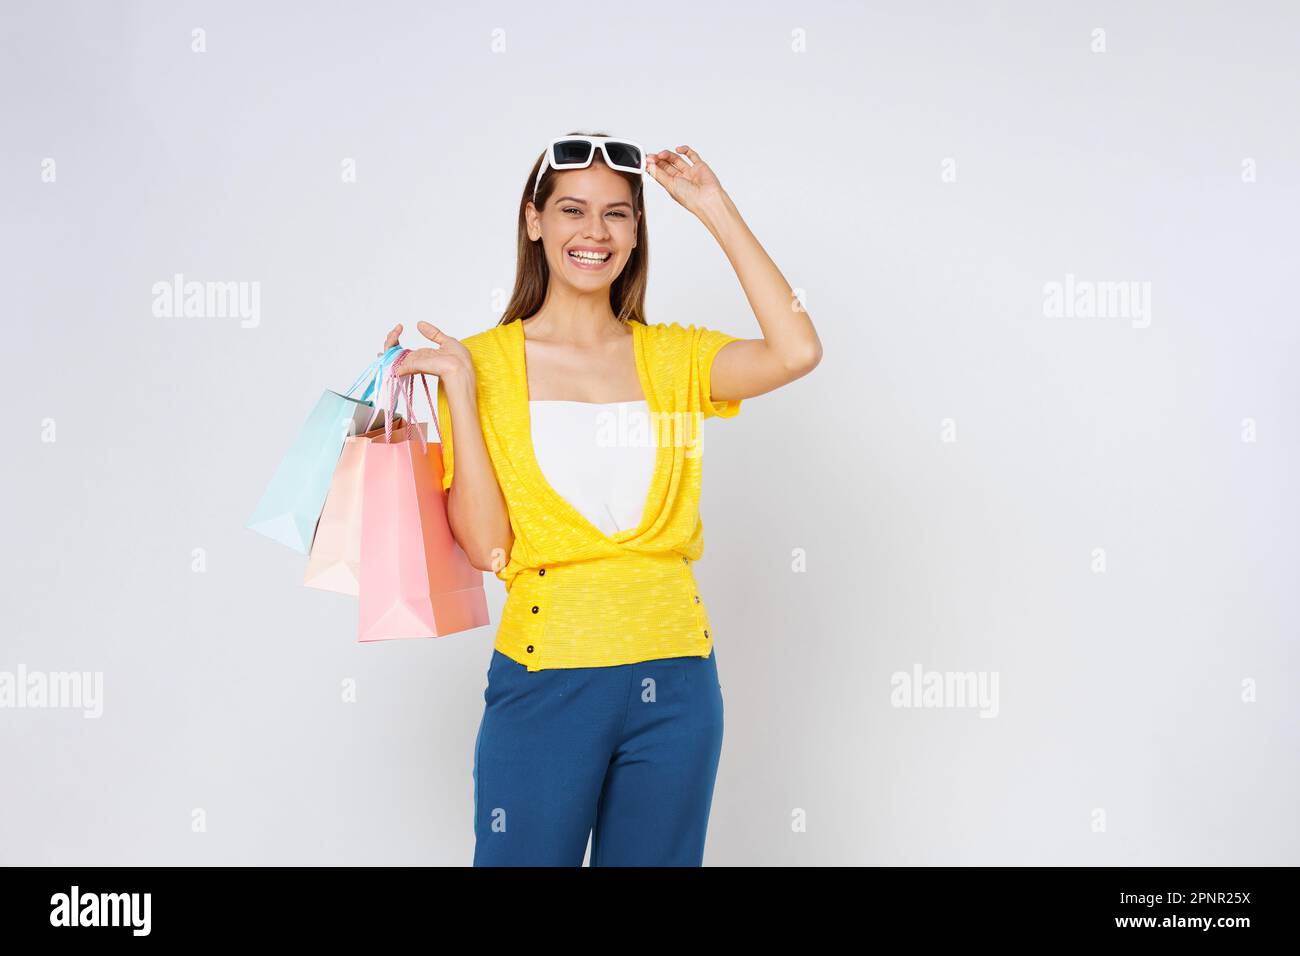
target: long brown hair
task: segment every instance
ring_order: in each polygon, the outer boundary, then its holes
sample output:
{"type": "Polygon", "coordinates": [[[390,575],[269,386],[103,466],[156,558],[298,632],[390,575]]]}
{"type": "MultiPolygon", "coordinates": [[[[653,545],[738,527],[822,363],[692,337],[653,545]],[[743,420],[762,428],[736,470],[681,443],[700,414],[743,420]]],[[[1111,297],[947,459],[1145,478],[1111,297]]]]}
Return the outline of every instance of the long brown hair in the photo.
{"type": "MultiPolygon", "coordinates": [[[[533,185],[545,157],[544,153],[538,157],[527,178],[519,204],[517,234],[517,264],[515,284],[508,304],[498,325],[528,318],[540,309],[545,299],[550,272],[541,240],[530,240],[527,230],[526,206],[533,198],[533,185]]],[[[646,324],[644,303],[648,272],[648,243],[642,175],[610,170],[626,179],[632,187],[632,201],[637,216],[636,245],[622,271],[610,287],[610,306],[621,322],[636,321],[646,324]]],[[[556,171],[548,167],[537,189],[536,207],[539,211],[544,208],[555,187],[556,171]]],[[[588,133],[577,131],[565,135],[609,136],[609,133],[588,133]]],[[[606,165],[598,149],[592,162],[606,165]]]]}

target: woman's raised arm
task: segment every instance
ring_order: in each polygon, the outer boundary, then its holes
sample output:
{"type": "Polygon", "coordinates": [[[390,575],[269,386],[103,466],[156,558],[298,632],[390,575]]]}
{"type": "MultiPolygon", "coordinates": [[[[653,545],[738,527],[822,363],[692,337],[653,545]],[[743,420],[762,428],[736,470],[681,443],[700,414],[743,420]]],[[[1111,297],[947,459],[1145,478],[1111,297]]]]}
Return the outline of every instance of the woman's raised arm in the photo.
{"type": "Polygon", "coordinates": [[[716,401],[743,399],[766,393],[809,373],[821,361],[822,346],[809,316],[780,271],[749,228],[712,170],[694,150],[684,144],[675,151],[665,150],[647,156],[647,171],[677,202],[700,219],[720,245],[736,273],[760,327],[763,337],[729,342],[715,354],[711,372],[711,398],[716,401]]]}

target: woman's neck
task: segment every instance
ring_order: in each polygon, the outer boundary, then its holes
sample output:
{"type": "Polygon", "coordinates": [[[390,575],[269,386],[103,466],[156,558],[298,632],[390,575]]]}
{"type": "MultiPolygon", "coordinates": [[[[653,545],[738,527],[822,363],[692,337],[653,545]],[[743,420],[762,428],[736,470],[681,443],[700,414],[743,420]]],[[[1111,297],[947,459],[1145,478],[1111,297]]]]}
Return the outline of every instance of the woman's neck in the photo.
{"type": "Polygon", "coordinates": [[[592,296],[569,296],[548,292],[547,298],[537,312],[523,321],[527,339],[584,345],[593,345],[629,334],[631,330],[618,320],[609,305],[607,292],[601,291],[601,301],[592,296]]]}

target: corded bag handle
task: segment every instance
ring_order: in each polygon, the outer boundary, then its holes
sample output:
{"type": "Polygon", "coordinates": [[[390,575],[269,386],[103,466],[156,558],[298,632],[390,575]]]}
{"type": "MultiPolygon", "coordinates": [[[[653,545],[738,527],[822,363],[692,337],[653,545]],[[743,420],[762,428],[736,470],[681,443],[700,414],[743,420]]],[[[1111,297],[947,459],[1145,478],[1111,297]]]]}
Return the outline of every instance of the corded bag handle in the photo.
{"type": "MultiPolygon", "coordinates": [[[[413,378],[419,374],[431,409],[431,419],[440,442],[442,441],[437,416],[437,407],[430,392],[425,372],[416,372],[407,376],[403,392],[406,401],[407,415],[407,427],[413,427],[420,439],[423,452],[427,454],[427,441],[416,420],[413,407],[414,383],[413,378]]],[[[399,378],[398,369],[411,350],[403,348],[393,361],[388,376],[388,412],[385,418],[385,431],[386,441],[392,443],[392,419],[397,409],[399,378]]]]}

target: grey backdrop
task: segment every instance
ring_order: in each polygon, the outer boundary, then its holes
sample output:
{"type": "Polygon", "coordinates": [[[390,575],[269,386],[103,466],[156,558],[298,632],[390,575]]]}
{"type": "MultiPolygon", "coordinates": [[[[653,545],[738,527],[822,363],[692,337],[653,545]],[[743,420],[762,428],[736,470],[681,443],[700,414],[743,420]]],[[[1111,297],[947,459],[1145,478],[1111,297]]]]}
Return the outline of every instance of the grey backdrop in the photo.
{"type": "MultiPolygon", "coordinates": [[[[751,227],[805,301],[826,349],[814,374],[707,424],[702,580],[714,627],[727,720],[705,864],[1297,864],[1297,504],[1296,268],[1300,170],[1296,14],[1291,4],[787,3],[692,5],[689,17],[650,5],[579,13],[519,1],[494,5],[8,2],[0,10],[0,198],[9,430],[3,471],[0,672],[102,674],[101,717],[66,707],[0,709],[0,862],[29,864],[468,863],[472,854],[470,766],[503,587],[486,577],[493,625],[443,639],[357,646],[355,600],[300,585],[305,559],[243,527],[275,465],[323,387],[346,388],[394,324],[427,318],[460,337],[494,324],[513,280],[515,205],[529,166],[552,135],[601,127],[659,148],[689,143],[713,166],[751,227]],[[190,281],[258,283],[258,317],[155,317],[152,287],[179,273],[190,281]],[[893,674],[917,669],[997,677],[997,707],[897,707],[893,674]],[[1084,284],[1113,281],[1144,295],[1114,314],[1074,296],[1084,284]],[[1054,312],[1050,284],[1069,282],[1078,308],[1054,312]]],[[[652,183],[650,317],[756,337],[760,332],[727,260],[704,228],[652,183]]]]}

